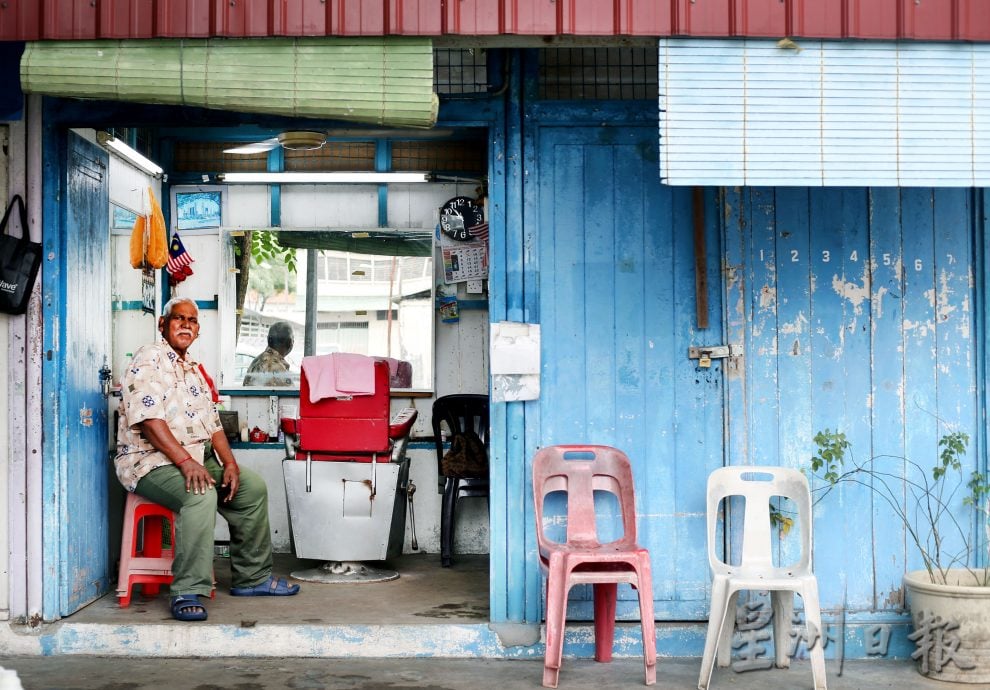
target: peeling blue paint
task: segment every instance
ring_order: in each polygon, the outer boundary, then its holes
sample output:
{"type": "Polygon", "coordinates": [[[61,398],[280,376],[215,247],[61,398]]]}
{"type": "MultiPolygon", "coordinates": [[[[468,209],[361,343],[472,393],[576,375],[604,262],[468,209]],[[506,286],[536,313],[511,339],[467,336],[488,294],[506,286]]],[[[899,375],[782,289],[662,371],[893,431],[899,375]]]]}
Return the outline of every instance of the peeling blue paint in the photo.
{"type": "MultiPolygon", "coordinates": [[[[948,429],[964,430],[974,439],[979,435],[976,362],[978,354],[971,317],[975,298],[973,238],[983,236],[985,219],[974,211],[974,192],[954,189],[741,189],[726,194],[724,213],[727,254],[726,300],[735,306],[730,315],[730,340],[746,353],[744,376],[728,388],[730,462],[806,465],[813,452],[814,433],[829,428],[846,432],[857,460],[879,455],[905,457],[927,467],[938,454],[937,438],[948,429]]],[[[815,564],[824,608],[850,611],[897,611],[902,604],[899,591],[901,576],[917,562],[901,524],[886,505],[865,487],[847,487],[816,507],[815,564]]],[[[973,451],[966,459],[966,472],[986,465],[973,451]]]]}

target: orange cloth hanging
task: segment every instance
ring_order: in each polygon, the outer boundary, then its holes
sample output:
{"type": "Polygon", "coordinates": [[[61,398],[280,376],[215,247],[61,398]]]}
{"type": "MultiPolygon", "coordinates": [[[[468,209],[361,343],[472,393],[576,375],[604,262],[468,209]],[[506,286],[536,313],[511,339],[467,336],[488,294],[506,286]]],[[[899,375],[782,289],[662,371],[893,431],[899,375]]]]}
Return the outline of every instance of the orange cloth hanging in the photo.
{"type": "Polygon", "coordinates": [[[133,268],[140,269],[144,267],[145,248],[147,243],[146,236],[146,230],[147,226],[145,216],[139,215],[136,219],[133,228],[129,246],[130,262],[133,268]]]}
{"type": "Polygon", "coordinates": [[[148,190],[149,204],[149,213],[145,215],[139,215],[134,224],[130,241],[130,260],[132,267],[140,269],[147,267],[159,269],[165,266],[168,260],[168,239],[162,211],[150,186],[148,190]]]}
{"type": "Polygon", "coordinates": [[[159,269],[165,266],[168,260],[168,238],[162,211],[150,186],[148,190],[150,204],[149,227],[149,237],[147,253],[147,262],[152,268],[159,269]]]}

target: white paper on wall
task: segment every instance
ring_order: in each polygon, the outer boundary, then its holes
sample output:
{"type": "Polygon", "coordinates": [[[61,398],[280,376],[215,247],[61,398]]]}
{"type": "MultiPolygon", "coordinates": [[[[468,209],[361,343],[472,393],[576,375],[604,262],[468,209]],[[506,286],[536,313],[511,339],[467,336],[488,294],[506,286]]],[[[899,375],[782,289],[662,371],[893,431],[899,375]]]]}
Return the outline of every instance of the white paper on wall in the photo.
{"type": "Polygon", "coordinates": [[[491,325],[491,346],[490,369],[492,376],[493,401],[498,402],[534,400],[539,398],[540,388],[540,325],[514,322],[498,322],[491,325]]]}

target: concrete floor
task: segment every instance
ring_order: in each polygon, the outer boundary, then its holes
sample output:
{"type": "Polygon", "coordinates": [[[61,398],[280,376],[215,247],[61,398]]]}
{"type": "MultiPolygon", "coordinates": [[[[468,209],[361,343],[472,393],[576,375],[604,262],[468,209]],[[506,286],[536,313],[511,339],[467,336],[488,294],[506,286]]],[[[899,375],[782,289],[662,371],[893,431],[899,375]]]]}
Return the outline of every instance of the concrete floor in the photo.
{"type": "MultiPolygon", "coordinates": [[[[208,611],[207,625],[299,624],[324,625],[416,625],[439,622],[468,624],[487,623],[489,616],[489,580],[487,556],[458,556],[451,568],[441,568],[439,555],[411,554],[385,564],[400,574],[398,579],[386,582],[357,584],[329,584],[305,582],[288,578],[301,586],[300,594],[290,597],[233,597],[228,594],[230,578],[229,559],[216,558],[214,574],[218,584],[214,600],[204,600],[208,611]]],[[[128,608],[121,610],[114,595],[104,597],[66,619],[78,624],[138,625],[174,622],[170,614],[166,590],[151,600],[135,593],[128,608]]],[[[317,566],[320,562],[300,560],[289,554],[276,554],[274,572],[282,576],[317,566]]]]}
{"type": "MultiPolygon", "coordinates": [[[[504,657],[503,642],[489,626],[488,556],[457,556],[451,568],[440,568],[438,554],[411,554],[384,564],[395,568],[401,575],[394,581],[358,584],[327,584],[300,582],[301,592],[293,597],[233,597],[229,595],[229,560],[221,558],[215,560],[216,598],[204,601],[210,615],[206,622],[181,623],[171,618],[166,590],[151,599],[134,594],[129,607],[121,609],[113,592],[60,621],[35,628],[14,624],[0,624],[0,657],[23,655],[97,655],[121,657],[245,656],[250,657],[504,657]]],[[[315,566],[319,563],[299,560],[288,554],[276,554],[275,574],[286,575],[315,566]]],[[[525,643],[532,645],[539,641],[539,626],[525,626],[525,643]]]]}
{"type": "MultiPolygon", "coordinates": [[[[112,593],[60,622],[31,629],[0,623],[0,667],[17,671],[24,689],[92,690],[138,690],[168,687],[202,690],[323,689],[500,688],[541,688],[543,649],[540,626],[489,626],[488,556],[457,556],[453,568],[439,568],[439,555],[406,555],[389,564],[401,572],[398,580],[371,584],[303,584],[296,597],[230,597],[228,561],[216,559],[217,595],[207,602],[209,620],[204,623],[178,623],[169,616],[166,593],[147,600],[136,594],[129,608],[121,609],[112,593]]],[[[617,624],[614,662],[602,665],[592,660],[593,635],[589,623],[568,625],[568,644],[560,677],[560,688],[605,690],[643,685],[639,624],[617,624]]],[[[827,665],[831,690],[894,688],[901,690],[935,690],[946,685],[920,677],[909,660],[836,661],[828,660],[827,665]]],[[[711,690],[789,690],[812,687],[810,666],[796,659],[791,668],[741,673],[717,668],[711,690]]],[[[667,624],[658,627],[659,664],[657,688],[696,688],[700,659],[662,657],[672,635],[682,641],[690,636],[699,650],[704,624],[667,624]]],[[[285,575],[317,564],[277,554],[276,573],[285,575]]],[[[0,690],[8,690],[2,673],[0,690]]]]}
{"type": "MultiPolygon", "coordinates": [[[[207,690],[260,690],[282,688],[297,690],[357,690],[468,689],[531,690],[542,687],[542,660],[361,659],[114,659],[87,657],[19,657],[0,660],[4,667],[16,670],[24,690],[157,690],[161,688],[207,690]]],[[[847,661],[840,676],[831,664],[828,669],[829,690],[944,690],[951,685],[922,678],[907,661],[847,661]]],[[[617,659],[606,665],[583,659],[564,659],[558,687],[562,690],[603,690],[644,687],[641,659],[617,659]]],[[[800,690],[813,688],[809,664],[800,661],[791,668],[735,673],[727,669],[717,669],[710,686],[711,690],[800,690]]],[[[697,687],[698,659],[660,659],[655,688],[690,689],[697,687]]],[[[966,685],[975,689],[986,686],[966,685]]]]}

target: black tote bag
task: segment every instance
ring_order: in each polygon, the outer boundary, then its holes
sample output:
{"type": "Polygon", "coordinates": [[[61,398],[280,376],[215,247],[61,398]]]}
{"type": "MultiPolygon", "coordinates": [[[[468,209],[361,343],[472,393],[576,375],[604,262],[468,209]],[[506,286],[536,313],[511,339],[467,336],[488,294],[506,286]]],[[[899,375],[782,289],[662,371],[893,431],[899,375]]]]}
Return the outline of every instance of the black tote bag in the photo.
{"type": "Polygon", "coordinates": [[[0,225],[0,312],[11,314],[23,314],[26,310],[31,291],[41,263],[42,255],[42,245],[31,241],[28,235],[27,215],[24,202],[20,195],[15,195],[7,208],[0,225]],[[24,237],[20,238],[11,236],[8,231],[8,222],[15,205],[19,206],[21,227],[24,237]]]}

